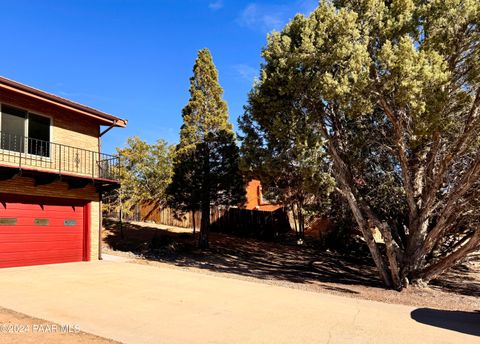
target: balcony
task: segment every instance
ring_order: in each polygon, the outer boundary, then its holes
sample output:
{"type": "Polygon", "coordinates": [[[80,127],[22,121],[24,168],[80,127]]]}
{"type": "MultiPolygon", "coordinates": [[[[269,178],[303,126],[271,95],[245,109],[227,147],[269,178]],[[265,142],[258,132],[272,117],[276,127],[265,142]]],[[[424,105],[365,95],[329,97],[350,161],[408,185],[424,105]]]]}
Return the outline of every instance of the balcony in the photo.
{"type": "Polygon", "coordinates": [[[45,184],[49,181],[54,181],[60,178],[71,181],[72,185],[81,185],[93,182],[97,185],[113,185],[118,184],[120,162],[118,157],[80,148],[7,133],[0,132],[0,161],[1,171],[0,179],[6,179],[25,172],[34,176],[39,183],[45,184]]]}

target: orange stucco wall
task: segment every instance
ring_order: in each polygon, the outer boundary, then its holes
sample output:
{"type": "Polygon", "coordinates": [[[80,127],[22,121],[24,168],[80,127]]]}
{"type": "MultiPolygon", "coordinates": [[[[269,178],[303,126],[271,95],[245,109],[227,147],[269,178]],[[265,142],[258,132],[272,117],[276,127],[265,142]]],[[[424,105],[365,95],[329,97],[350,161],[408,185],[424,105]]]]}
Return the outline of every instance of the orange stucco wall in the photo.
{"type": "Polygon", "coordinates": [[[249,210],[273,211],[274,211],[282,207],[281,205],[265,203],[262,195],[261,182],[255,179],[248,182],[246,189],[246,199],[245,208],[249,210]]]}

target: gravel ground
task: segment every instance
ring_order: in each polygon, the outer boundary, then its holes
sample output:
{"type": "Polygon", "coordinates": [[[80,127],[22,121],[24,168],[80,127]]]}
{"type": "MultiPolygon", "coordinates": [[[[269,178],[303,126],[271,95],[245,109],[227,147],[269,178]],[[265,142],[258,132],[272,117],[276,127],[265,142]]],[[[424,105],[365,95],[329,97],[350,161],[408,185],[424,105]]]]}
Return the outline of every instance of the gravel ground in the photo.
{"type": "Polygon", "coordinates": [[[309,246],[300,247],[293,244],[265,242],[251,239],[244,239],[223,234],[212,233],[210,250],[202,251],[196,249],[194,240],[190,234],[174,232],[146,225],[124,224],[124,236],[122,240],[114,223],[107,223],[104,233],[104,253],[123,256],[138,264],[145,264],[178,269],[191,270],[208,274],[220,274],[225,277],[252,281],[317,292],[328,293],[389,303],[448,310],[471,311],[480,311],[480,268],[477,262],[463,265],[442,276],[426,288],[411,287],[400,292],[389,290],[383,288],[369,259],[341,255],[309,246]]]}

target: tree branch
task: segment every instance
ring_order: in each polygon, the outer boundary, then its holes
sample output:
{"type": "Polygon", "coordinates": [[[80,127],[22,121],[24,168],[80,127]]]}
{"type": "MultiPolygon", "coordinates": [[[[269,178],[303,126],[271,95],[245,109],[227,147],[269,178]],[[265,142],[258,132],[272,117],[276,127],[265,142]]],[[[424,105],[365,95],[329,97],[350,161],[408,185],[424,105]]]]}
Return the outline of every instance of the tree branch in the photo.
{"type": "Polygon", "coordinates": [[[379,96],[379,100],[381,106],[394,128],[395,136],[395,144],[397,148],[397,155],[399,159],[404,186],[407,198],[407,201],[409,209],[409,223],[411,227],[417,218],[417,208],[415,200],[415,194],[412,182],[412,177],[410,173],[410,169],[409,160],[406,153],[406,143],[403,134],[405,132],[405,128],[395,114],[393,110],[383,96],[379,96]]]}
{"type": "MultiPolygon", "coordinates": [[[[450,151],[447,156],[442,159],[439,167],[437,173],[433,174],[434,163],[436,156],[432,155],[432,159],[429,163],[431,170],[429,173],[429,179],[426,180],[425,193],[422,198],[425,205],[420,216],[422,220],[428,217],[432,210],[436,194],[442,184],[454,158],[455,157],[463,155],[469,146],[469,143],[473,138],[474,129],[479,125],[475,125],[475,121],[478,117],[478,111],[480,104],[480,87],[476,94],[475,99],[469,111],[464,129],[450,151]]],[[[439,140],[438,134],[436,139],[434,135],[434,144],[440,145],[435,142],[439,140]]],[[[436,148],[437,152],[440,148],[436,148]]]]}
{"type": "Polygon", "coordinates": [[[355,196],[356,190],[353,186],[353,179],[347,166],[339,154],[335,145],[324,124],[321,127],[322,134],[326,141],[334,163],[334,173],[340,185],[341,193],[346,199],[362,234],[369,248],[370,252],[379,272],[380,276],[387,287],[392,286],[392,280],[379,249],[376,244],[372,233],[365,218],[362,213],[357,197],[355,196]]]}
{"type": "Polygon", "coordinates": [[[429,266],[421,272],[416,277],[421,279],[427,282],[437,277],[445,271],[462,261],[468,254],[474,251],[479,248],[480,242],[480,228],[477,228],[468,241],[462,246],[452,253],[439,260],[433,264],[429,266]]]}
{"type": "Polygon", "coordinates": [[[419,250],[415,254],[415,261],[417,261],[427,253],[430,252],[438,238],[448,226],[448,220],[452,214],[456,211],[456,207],[454,205],[465,193],[469,191],[473,184],[477,181],[480,174],[480,153],[479,151],[473,165],[468,172],[464,174],[460,180],[456,184],[454,189],[450,193],[447,199],[443,200],[446,204],[438,218],[437,224],[435,226],[426,236],[423,244],[419,250]]]}

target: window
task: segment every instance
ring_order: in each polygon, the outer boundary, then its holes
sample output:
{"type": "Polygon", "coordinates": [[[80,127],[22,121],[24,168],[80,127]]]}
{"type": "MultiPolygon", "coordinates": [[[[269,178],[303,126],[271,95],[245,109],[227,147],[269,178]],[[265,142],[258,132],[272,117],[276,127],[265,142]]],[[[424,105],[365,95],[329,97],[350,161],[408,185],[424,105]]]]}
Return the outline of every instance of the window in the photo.
{"type": "Polygon", "coordinates": [[[6,225],[4,226],[12,225],[16,225],[17,223],[17,218],[0,218],[0,226],[6,225]]]}
{"type": "Polygon", "coordinates": [[[24,152],[25,121],[27,116],[27,112],[10,107],[6,106],[2,106],[1,123],[1,148],[12,151],[20,152],[24,152]]]}
{"type": "Polygon", "coordinates": [[[50,120],[49,118],[36,115],[32,114],[29,114],[28,119],[28,153],[30,154],[42,156],[49,157],[50,143],[50,120]]]}
{"type": "Polygon", "coordinates": [[[0,116],[0,148],[6,150],[23,153],[26,151],[30,154],[45,157],[50,157],[50,128],[51,122],[50,118],[34,114],[27,111],[4,105],[2,104],[0,116]]]}

